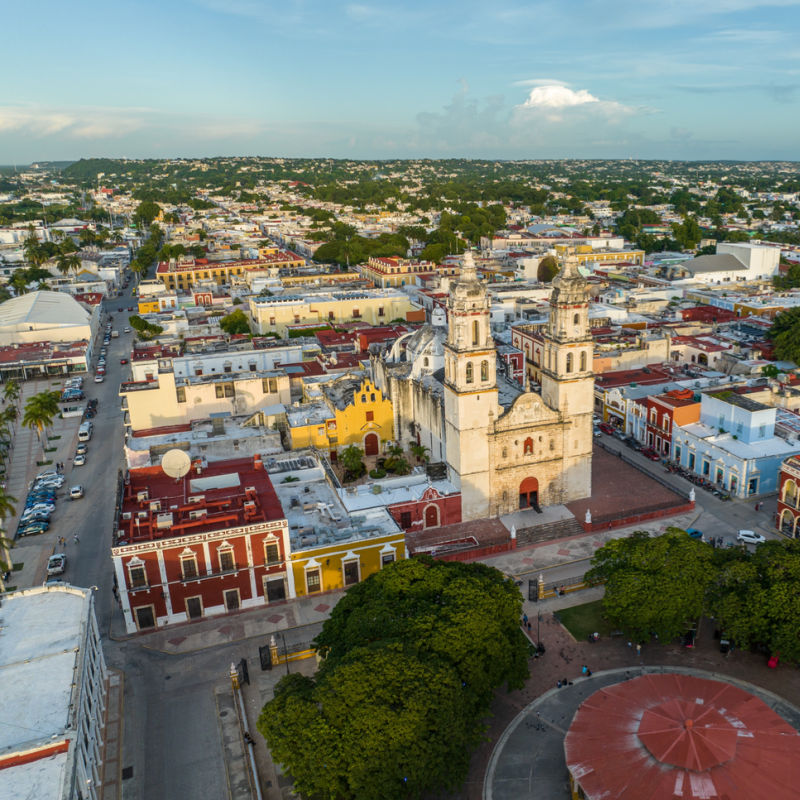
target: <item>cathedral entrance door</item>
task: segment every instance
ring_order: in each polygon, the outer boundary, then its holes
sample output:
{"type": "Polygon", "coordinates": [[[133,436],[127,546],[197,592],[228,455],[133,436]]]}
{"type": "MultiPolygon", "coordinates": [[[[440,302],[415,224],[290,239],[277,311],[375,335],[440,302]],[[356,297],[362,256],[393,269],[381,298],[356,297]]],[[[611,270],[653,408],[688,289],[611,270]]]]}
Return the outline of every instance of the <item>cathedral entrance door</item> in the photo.
{"type": "Polygon", "coordinates": [[[539,511],[538,492],[538,479],[531,477],[524,479],[520,485],[519,492],[519,506],[520,510],[531,508],[539,511]]]}
{"type": "Polygon", "coordinates": [[[379,451],[379,440],[377,435],[373,433],[370,433],[365,436],[364,443],[365,455],[369,456],[372,455],[377,455],[379,451]]]}

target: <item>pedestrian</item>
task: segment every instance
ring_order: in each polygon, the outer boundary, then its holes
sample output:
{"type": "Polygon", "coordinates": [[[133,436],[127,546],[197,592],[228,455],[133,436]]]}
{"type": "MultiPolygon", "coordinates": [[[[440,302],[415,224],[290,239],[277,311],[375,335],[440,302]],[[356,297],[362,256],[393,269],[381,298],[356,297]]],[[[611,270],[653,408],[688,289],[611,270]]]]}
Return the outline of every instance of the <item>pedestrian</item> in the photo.
{"type": "Polygon", "coordinates": [[[632,643],[633,642],[629,641],[627,643],[628,648],[630,648],[632,647],[632,643]]]}
{"type": "Polygon", "coordinates": [[[586,675],[587,678],[592,676],[592,672],[591,670],[587,668],[586,675]]]}
{"type": "Polygon", "coordinates": [[[79,534],[75,533],[77,534],[74,534],[73,539],[74,543],[78,544],[79,542],[79,534]]]}
{"type": "Polygon", "coordinates": [[[582,665],[581,670],[582,675],[586,675],[588,671],[588,666],[586,665],[582,665]]]}
{"type": "Polygon", "coordinates": [[[563,681],[559,680],[557,682],[557,688],[562,688],[562,682],[563,681]]]}
{"type": "Polygon", "coordinates": [[[527,614],[523,614],[523,626],[527,627],[528,619],[528,618],[527,614]]]}
{"type": "Polygon", "coordinates": [[[641,644],[637,642],[636,647],[637,656],[641,656],[641,644]]]}
{"type": "Polygon", "coordinates": [[[527,628],[528,632],[531,632],[532,630],[532,624],[529,620],[527,623],[527,628]]]}
{"type": "Polygon", "coordinates": [[[565,596],[566,592],[565,586],[563,584],[560,588],[560,592],[561,596],[565,596]]]}

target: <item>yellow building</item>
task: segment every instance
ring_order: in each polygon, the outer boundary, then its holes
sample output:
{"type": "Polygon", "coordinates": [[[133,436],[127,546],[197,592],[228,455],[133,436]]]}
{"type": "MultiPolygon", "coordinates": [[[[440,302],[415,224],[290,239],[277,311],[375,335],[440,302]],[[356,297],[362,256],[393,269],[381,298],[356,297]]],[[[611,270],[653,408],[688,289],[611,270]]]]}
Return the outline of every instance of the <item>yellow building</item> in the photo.
{"type": "Polygon", "coordinates": [[[577,246],[565,242],[564,244],[556,244],[554,248],[561,262],[570,252],[575,256],[580,266],[597,265],[625,262],[640,265],[644,265],[645,251],[634,248],[618,250],[610,250],[606,249],[596,250],[589,245],[581,245],[577,246]]]}
{"type": "Polygon", "coordinates": [[[405,533],[401,530],[381,536],[375,536],[359,541],[349,541],[305,549],[291,554],[291,565],[296,595],[300,596],[346,588],[362,581],[386,566],[405,557],[405,533]]]}
{"type": "Polygon", "coordinates": [[[404,292],[394,289],[383,290],[335,291],[290,296],[270,297],[253,296],[249,298],[249,310],[255,326],[255,332],[259,334],[275,333],[284,338],[292,326],[334,325],[355,321],[362,321],[374,326],[383,325],[398,319],[408,322],[425,322],[425,310],[414,304],[404,292]]]}
{"type": "Polygon", "coordinates": [[[435,264],[428,262],[420,262],[398,257],[370,257],[367,263],[358,266],[357,268],[363,277],[370,280],[378,288],[397,287],[413,284],[417,275],[434,272],[438,269],[435,264]]]}
{"type": "Polygon", "coordinates": [[[392,403],[369,378],[358,378],[344,376],[320,386],[323,402],[307,403],[288,412],[288,436],[291,450],[312,447],[331,453],[334,458],[337,451],[352,445],[358,446],[367,455],[377,455],[381,450],[381,444],[394,439],[394,416],[392,403]]]}
{"type": "Polygon", "coordinates": [[[198,280],[213,280],[219,285],[230,284],[233,276],[242,277],[248,270],[263,270],[269,268],[295,268],[304,266],[305,260],[296,254],[286,251],[277,251],[255,259],[219,261],[209,261],[186,256],[166,262],[160,262],[156,270],[156,278],[161,281],[167,290],[190,290],[198,280]]]}

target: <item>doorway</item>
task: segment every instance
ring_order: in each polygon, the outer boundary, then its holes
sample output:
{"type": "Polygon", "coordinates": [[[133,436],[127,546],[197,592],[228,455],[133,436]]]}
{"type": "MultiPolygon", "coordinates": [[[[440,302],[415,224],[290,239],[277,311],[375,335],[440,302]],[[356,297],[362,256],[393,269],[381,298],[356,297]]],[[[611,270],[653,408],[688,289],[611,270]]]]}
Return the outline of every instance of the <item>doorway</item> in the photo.
{"type": "Polygon", "coordinates": [[[149,606],[139,607],[134,609],[137,627],[139,630],[151,628],[155,627],[155,619],[153,605],[149,606]]]}
{"type": "Polygon", "coordinates": [[[202,601],[200,596],[187,598],[185,599],[187,615],[189,619],[197,619],[202,617],[203,613],[202,601]]]}
{"type": "Polygon", "coordinates": [[[538,497],[538,479],[529,477],[524,479],[520,485],[519,492],[519,509],[524,510],[530,508],[540,512],[538,497]]]}
{"type": "Polygon", "coordinates": [[[438,527],[440,523],[439,520],[439,509],[437,505],[431,504],[426,507],[424,513],[424,527],[429,528],[438,527]]]}
{"type": "Polygon", "coordinates": [[[284,578],[265,580],[265,591],[268,603],[279,602],[286,599],[286,590],[284,578]]]}
{"type": "Polygon", "coordinates": [[[379,450],[379,437],[374,433],[370,433],[365,436],[364,443],[365,455],[369,456],[378,454],[379,450]]]}

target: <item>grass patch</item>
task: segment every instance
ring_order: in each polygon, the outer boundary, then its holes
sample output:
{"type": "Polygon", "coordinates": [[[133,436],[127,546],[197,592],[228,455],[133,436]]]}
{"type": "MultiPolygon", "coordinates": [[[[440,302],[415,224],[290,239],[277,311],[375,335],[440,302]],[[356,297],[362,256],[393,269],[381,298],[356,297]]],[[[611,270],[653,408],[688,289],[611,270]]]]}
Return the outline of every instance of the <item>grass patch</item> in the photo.
{"type": "Polygon", "coordinates": [[[62,438],[62,436],[60,435],[52,435],[48,437],[51,441],[54,440],[58,440],[62,438]]]}
{"type": "Polygon", "coordinates": [[[585,641],[591,633],[597,632],[603,637],[608,637],[614,628],[603,616],[602,600],[599,600],[563,609],[557,612],[557,617],[577,641],[585,641]]]}
{"type": "Polygon", "coordinates": [[[47,448],[46,447],[45,452],[49,453],[50,452],[55,452],[57,449],[57,447],[53,447],[51,448],[47,448]]]}
{"type": "Polygon", "coordinates": [[[52,460],[45,460],[43,461],[37,461],[37,466],[44,466],[49,465],[53,463],[52,460]]]}
{"type": "Polygon", "coordinates": [[[4,591],[8,593],[13,592],[17,590],[17,586],[6,586],[4,591]]]}
{"type": "Polygon", "coordinates": [[[17,562],[12,565],[12,571],[15,572],[22,570],[24,563],[22,562],[17,562]]]}

